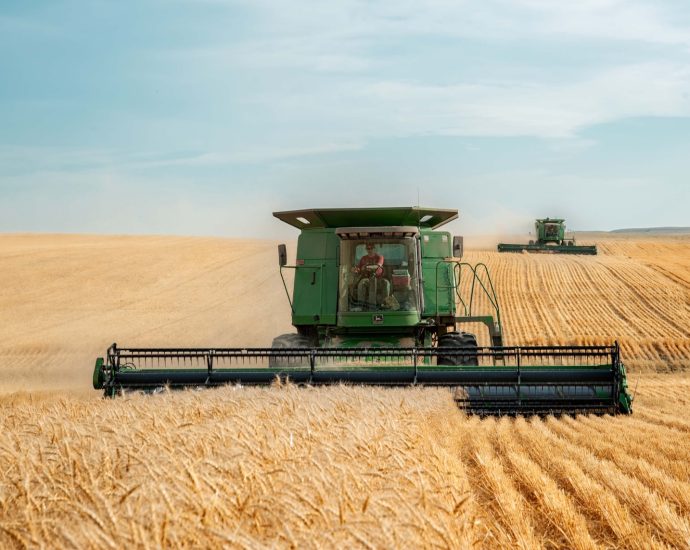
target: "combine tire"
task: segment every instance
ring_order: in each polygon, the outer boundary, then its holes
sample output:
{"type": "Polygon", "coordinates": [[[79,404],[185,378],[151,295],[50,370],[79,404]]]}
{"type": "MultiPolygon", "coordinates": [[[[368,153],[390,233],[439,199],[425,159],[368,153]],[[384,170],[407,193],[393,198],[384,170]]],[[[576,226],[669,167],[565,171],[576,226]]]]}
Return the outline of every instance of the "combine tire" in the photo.
{"type": "MultiPolygon", "coordinates": [[[[294,333],[287,333],[274,338],[271,348],[273,349],[304,348],[310,348],[312,347],[310,339],[302,335],[294,333]]],[[[269,357],[269,367],[295,366],[299,364],[298,358],[291,358],[269,357]]]]}
{"type": "Polygon", "coordinates": [[[437,361],[437,365],[454,366],[478,366],[476,335],[463,332],[453,332],[441,336],[438,340],[438,347],[440,352],[442,348],[457,350],[474,352],[463,355],[446,355],[438,354],[437,361]]]}

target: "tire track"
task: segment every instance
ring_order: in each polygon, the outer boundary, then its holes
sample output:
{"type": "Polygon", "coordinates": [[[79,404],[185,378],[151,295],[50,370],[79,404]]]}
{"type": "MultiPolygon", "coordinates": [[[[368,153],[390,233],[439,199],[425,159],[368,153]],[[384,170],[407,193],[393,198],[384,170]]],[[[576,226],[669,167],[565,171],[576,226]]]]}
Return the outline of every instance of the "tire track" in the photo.
{"type": "Polygon", "coordinates": [[[620,271],[605,265],[604,267],[608,270],[612,277],[620,281],[635,297],[640,302],[646,307],[640,309],[646,313],[645,318],[654,321],[654,326],[659,329],[659,335],[668,336],[668,327],[671,327],[676,333],[676,337],[686,338],[690,337],[690,334],[685,327],[677,324],[675,315],[670,314],[655,301],[648,297],[641,289],[649,287],[649,282],[644,280],[638,270],[634,274],[634,280],[630,280],[626,269],[620,271]],[[656,312],[656,316],[651,314],[656,312]]]}
{"type": "Polygon", "coordinates": [[[685,516],[690,510],[690,484],[670,477],[667,472],[663,472],[653,464],[641,457],[633,458],[629,454],[633,447],[630,443],[624,447],[610,443],[606,440],[592,437],[591,428],[571,418],[565,418],[557,427],[567,439],[574,441],[593,452],[596,456],[615,463],[621,471],[625,472],[639,480],[653,491],[674,504],[678,513],[685,516]]]}
{"type": "Polygon", "coordinates": [[[486,435],[495,429],[495,420],[483,420],[477,432],[482,435],[471,440],[465,451],[466,461],[470,469],[470,480],[474,481],[473,490],[482,506],[493,511],[495,519],[501,527],[496,532],[497,538],[502,547],[510,547],[528,549],[544,547],[543,538],[537,535],[528,504],[514,485],[510,476],[505,472],[486,435]]]}
{"type": "Polygon", "coordinates": [[[666,548],[652,536],[649,528],[635,520],[630,510],[607,488],[595,481],[574,461],[566,455],[556,452],[553,446],[548,443],[546,438],[540,435],[543,428],[541,419],[533,418],[529,424],[523,419],[516,420],[516,435],[528,454],[538,463],[556,477],[557,482],[572,494],[589,516],[594,516],[591,521],[592,530],[599,533],[606,545],[616,540],[615,547],[645,550],[652,548],[666,548]]]}
{"type": "Polygon", "coordinates": [[[563,546],[581,550],[598,548],[589,531],[586,520],[573,504],[571,497],[562,490],[540,466],[524,454],[524,449],[518,445],[516,450],[513,432],[513,423],[504,418],[498,423],[498,428],[492,435],[491,442],[502,458],[502,462],[506,465],[522,489],[522,493],[534,500],[540,513],[540,519],[548,525],[553,538],[560,539],[563,546]]]}
{"type": "Polygon", "coordinates": [[[672,475],[684,481],[690,481],[690,449],[682,445],[678,445],[675,441],[681,434],[665,429],[660,431],[659,426],[634,418],[627,419],[624,425],[608,417],[598,418],[578,417],[579,423],[598,433],[605,433],[609,440],[618,442],[625,450],[635,449],[638,454],[658,465],[672,469],[672,475]]]}
{"type": "Polygon", "coordinates": [[[617,494],[633,512],[638,520],[648,524],[658,536],[673,546],[681,548],[686,547],[690,541],[690,527],[687,520],[676,513],[672,505],[655,493],[651,491],[638,480],[629,476],[608,460],[599,459],[589,451],[571,441],[560,436],[557,430],[557,421],[552,419],[543,426],[543,433],[561,452],[576,459],[589,475],[617,494]]]}

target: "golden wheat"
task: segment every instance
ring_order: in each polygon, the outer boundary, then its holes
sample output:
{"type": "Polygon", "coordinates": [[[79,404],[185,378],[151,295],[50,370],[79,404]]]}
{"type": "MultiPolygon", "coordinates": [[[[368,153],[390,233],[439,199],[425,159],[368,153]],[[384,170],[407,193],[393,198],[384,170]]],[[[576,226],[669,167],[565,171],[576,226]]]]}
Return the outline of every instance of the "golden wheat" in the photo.
{"type": "MultiPolygon", "coordinates": [[[[583,256],[497,253],[491,250],[468,250],[467,259],[472,262],[482,261],[488,265],[499,294],[506,343],[519,345],[607,344],[616,340],[620,342],[625,364],[637,371],[664,371],[687,370],[690,366],[690,236],[661,238],[600,238],[600,253],[596,256],[583,256]]],[[[480,300],[479,307],[487,311],[490,306],[480,300]]],[[[484,344],[489,342],[483,334],[484,344]]]]}
{"type": "Polygon", "coordinates": [[[272,335],[289,331],[289,310],[275,266],[274,244],[216,239],[40,236],[0,236],[0,404],[0,547],[230,547],[234,548],[353,547],[690,548],[690,348],[690,240],[686,237],[598,237],[599,257],[497,254],[492,250],[469,249],[468,260],[488,263],[500,297],[507,344],[621,343],[636,399],[633,417],[479,419],[458,411],[449,392],[431,389],[380,389],[342,386],[318,389],[284,386],[261,389],[229,387],[204,392],[188,391],[105,400],[88,388],[93,360],[114,339],[136,345],[269,345],[272,335]]]}
{"type": "MultiPolygon", "coordinates": [[[[668,467],[670,448],[679,449],[674,456],[688,456],[690,442],[673,428],[636,418],[486,419],[468,417],[455,407],[450,392],[430,389],[386,389],[347,387],[304,389],[288,386],[259,389],[229,387],[202,392],[190,391],[102,400],[98,396],[13,394],[0,399],[0,545],[8,547],[65,546],[91,547],[152,546],[256,546],[487,547],[686,547],[690,541],[690,514],[687,473],[668,467]],[[657,454],[643,450],[647,433],[672,444],[657,454]]],[[[669,388],[690,383],[687,375],[665,375],[669,388]]],[[[641,412],[653,414],[655,408],[641,405],[641,412]]],[[[685,422],[687,414],[679,409],[677,419],[685,422]]]]}

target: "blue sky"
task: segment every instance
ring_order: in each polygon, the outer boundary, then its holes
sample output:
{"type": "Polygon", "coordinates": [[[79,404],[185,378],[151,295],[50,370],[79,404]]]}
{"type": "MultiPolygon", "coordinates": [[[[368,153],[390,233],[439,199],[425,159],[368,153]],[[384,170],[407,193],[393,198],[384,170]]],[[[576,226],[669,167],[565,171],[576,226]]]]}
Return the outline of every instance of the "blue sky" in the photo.
{"type": "Polygon", "coordinates": [[[690,224],[690,5],[687,1],[583,0],[565,5],[547,0],[326,2],[185,0],[5,2],[0,6],[0,232],[150,233],[277,237],[293,233],[270,215],[271,211],[311,207],[421,205],[460,209],[461,217],[452,229],[465,234],[529,231],[534,217],[563,216],[574,230],[690,224]]]}

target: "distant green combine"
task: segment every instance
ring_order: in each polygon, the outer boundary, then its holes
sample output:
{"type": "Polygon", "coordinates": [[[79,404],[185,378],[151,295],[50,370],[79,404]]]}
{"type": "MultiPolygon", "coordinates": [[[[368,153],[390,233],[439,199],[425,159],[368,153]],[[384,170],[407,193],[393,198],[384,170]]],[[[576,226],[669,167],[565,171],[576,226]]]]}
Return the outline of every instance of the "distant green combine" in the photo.
{"type": "Polygon", "coordinates": [[[498,243],[498,252],[524,252],[578,254],[597,255],[597,249],[595,245],[577,245],[574,237],[566,237],[565,230],[565,219],[552,219],[548,217],[544,219],[537,219],[535,222],[536,240],[530,240],[528,244],[514,244],[498,243]]]}

